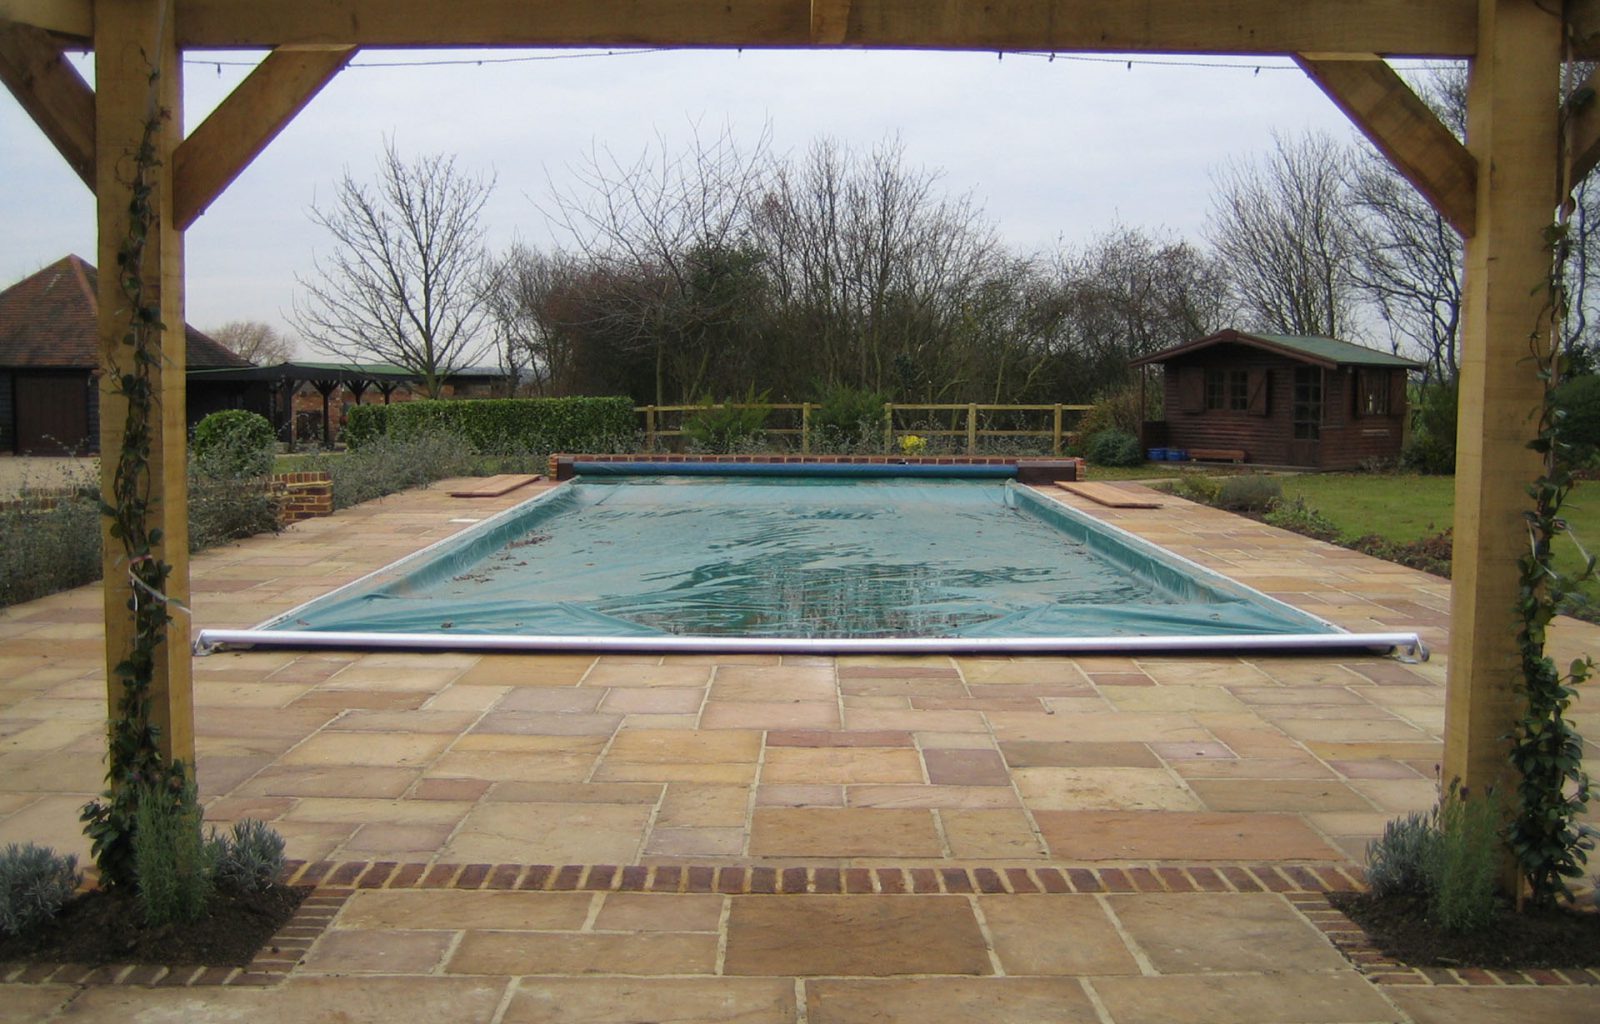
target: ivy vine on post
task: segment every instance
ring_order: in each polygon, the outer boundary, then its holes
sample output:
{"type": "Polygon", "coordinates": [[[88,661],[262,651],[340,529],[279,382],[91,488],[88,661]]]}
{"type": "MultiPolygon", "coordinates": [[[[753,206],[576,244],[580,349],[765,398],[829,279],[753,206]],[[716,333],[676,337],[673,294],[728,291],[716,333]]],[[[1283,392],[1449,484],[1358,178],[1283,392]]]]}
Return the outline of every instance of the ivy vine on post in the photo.
{"type": "Polygon", "coordinates": [[[1570,526],[1560,512],[1573,487],[1570,445],[1561,438],[1562,413],[1553,396],[1567,366],[1559,329],[1568,306],[1563,274],[1570,245],[1567,222],[1569,205],[1545,236],[1553,258],[1547,289],[1551,325],[1529,337],[1533,358],[1544,392],[1535,438],[1527,446],[1541,456],[1541,474],[1526,487],[1534,506],[1523,513],[1529,537],[1528,553],[1519,558],[1519,591],[1516,603],[1520,673],[1517,688],[1524,704],[1511,736],[1510,762],[1518,774],[1515,814],[1505,837],[1526,884],[1533,907],[1551,907],[1559,897],[1572,897],[1566,880],[1582,875],[1591,843],[1576,823],[1590,798],[1590,781],[1583,768],[1583,739],[1565,716],[1579,686],[1593,674],[1594,662],[1588,655],[1572,660],[1564,672],[1546,652],[1547,627],[1581,585],[1596,575],[1596,559],[1585,552],[1583,569],[1575,574],[1566,574],[1554,566],[1553,544],[1570,526]]]}
{"type": "MultiPolygon", "coordinates": [[[[182,762],[167,763],[159,748],[159,727],[151,721],[151,693],[159,651],[171,620],[165,595],[171,567],[159,557],[160,529],[150,527],[152,424],[159,415],[152,373],[161,365],[162,326],[159,303],[145,294],[146,244],[157,227],[156,176],[160,163],[155,145],[167,114],[152,102],[134,158],[128,230],[118,249],[116,273],[130,319],[121,343],[127,363],[113,359],[111,389],[126,400],[126,413],[111,498],[101,502],[101,514],[109,519],[111,541],[120,543],[131,590],[128,606],[134,625],[131,651],[113,670],[123,689],[108,729],[107,791],[84,807],[81,817],[104,884],[131,885],[135,880],[133,848],[136,814],[141,792],[169,790],[178,800],[188,777],[182,762]]],[[[154,98],[157,73],[151,72],[150,87],[154,98]]]]}

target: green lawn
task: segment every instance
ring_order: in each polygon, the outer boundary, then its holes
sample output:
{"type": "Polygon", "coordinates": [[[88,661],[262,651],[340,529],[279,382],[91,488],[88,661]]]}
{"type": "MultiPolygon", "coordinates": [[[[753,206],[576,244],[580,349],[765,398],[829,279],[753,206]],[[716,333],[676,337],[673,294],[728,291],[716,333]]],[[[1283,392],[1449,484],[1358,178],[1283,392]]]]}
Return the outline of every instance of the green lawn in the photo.
{"type": "MultiPolygon", "coordinates": [[[[1334,522],[1347,539],[1373,534],[1397,541],[1410,541],[1448,529],[1453,524],[1454,478],[1405,474],[1307,474],[1283,478],[1285,497],[1300,497],[1334,522]]],[[[1600,482],[1584,482],[1575,487],[1564,510],[1573,532],[1591,550],[1600,550],[1600,482]]],[[[1569,572],[1578,570],[1582,560],[1572,539],[1563,537],[1556,547],[1557,566],[1569,572]]],[[[1600,601],[1600,583],[1591,582],[1587,588],[1592,600],[1600,601]]]]}

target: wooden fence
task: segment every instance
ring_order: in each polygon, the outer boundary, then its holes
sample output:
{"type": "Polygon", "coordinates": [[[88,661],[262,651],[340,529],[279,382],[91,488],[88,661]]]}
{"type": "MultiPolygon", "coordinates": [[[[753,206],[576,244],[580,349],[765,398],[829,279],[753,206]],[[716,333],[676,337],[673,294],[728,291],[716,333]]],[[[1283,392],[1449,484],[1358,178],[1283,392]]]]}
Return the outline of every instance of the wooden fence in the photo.
{"type": "MultiPolygon", "coordinates": [[[[976,455],[979,437],[1029,437],[1050,438],[1052,455],[1061,455],[1067,436],[1065,414],[1078,414],[1091,409],[1090,405],[1058,404],[1010,405],[972,403],[947,404],[885,403],[882,416],[885,451],[895,451],[895,438],[902,435],[964,437],[966,455],[976,455]],[[980,415],[994,413],[1049,413],[1049,429],[993,429],[980,427],[980,415]],[[921,426],[909,430],[897,426],[896,414],[913,412],[944,413],[952,424],[964,419],[964,425],[946,429],[921,426]]],[[[669,428],[664,424],[668,417],[679,417],[713,409],[759,409],[800,413],[799,427],[762,428],[763,433],[782,436],[799,436],[801,454],[810,454],[812,413],[817,407],[816,403],[718,403],[709,405],[649,405],[636,407],[635,412],[643,414],[647,444],[654,449],[658,438],[679,437],[686,433],[681,427],[669,428]]]]}

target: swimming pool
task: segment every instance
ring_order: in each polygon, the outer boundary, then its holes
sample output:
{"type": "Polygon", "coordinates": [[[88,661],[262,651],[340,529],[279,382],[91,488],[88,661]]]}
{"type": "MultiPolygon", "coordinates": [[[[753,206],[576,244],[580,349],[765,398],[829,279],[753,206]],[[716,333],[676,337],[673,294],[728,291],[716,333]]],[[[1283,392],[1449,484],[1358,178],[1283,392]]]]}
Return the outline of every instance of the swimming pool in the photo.
{"type": "Polygon", "coordinates": [[[477,648],[724,650],[1081,650],[1285,646],[1417,646],[1414,634],[1352,634],[1066,507],[1009,480],[801,475],[703,477],[654,475],[579,477],[449,539],[248,631],[203,631],[201,646],[229,643],[477,648]]]}

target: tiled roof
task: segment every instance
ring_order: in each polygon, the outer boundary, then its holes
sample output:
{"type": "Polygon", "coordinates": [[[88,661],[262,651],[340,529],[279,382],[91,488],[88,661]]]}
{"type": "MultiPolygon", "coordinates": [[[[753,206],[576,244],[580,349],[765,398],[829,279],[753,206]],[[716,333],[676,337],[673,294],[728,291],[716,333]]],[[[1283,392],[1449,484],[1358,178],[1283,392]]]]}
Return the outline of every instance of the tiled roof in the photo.
{"type": "MultiPolygon", "coordinates": [[[[91,369],[98,365],[97,324],[97,268],[71,254],[0,292],[0,368],[91,369]]],[[[247,362],[192,326],[186,325],[187,357],[190,369],[247,366],[247,362]]]]}
{"type": "Polygon", "coordinates": [[[1268,350],[1309,363],[1330,367],[1347,365],[1420,369],[1422,364],[1397,355],[1326,337],[1251,333],[1229,329],[1133,360],[1130,364],[1136,366],[1164,362],[1220,344],[1230,343],[1268,350]]]}

